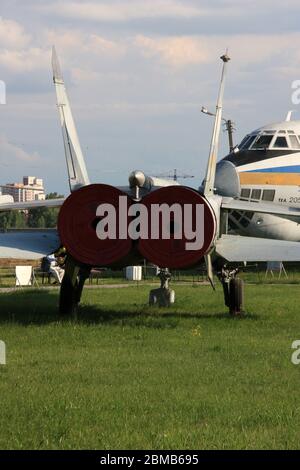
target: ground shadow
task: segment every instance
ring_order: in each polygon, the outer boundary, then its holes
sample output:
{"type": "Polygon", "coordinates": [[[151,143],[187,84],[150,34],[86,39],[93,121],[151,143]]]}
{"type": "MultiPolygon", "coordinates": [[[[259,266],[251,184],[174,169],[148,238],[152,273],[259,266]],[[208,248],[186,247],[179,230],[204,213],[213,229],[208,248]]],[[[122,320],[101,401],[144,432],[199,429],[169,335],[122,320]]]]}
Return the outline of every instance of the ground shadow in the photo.
{"type": "Polygon", "coordinates": [[[135,304],[127,310],[120,310],[120,305],[112,306],[109,308],[105,308],[100,304],[79,306],[76,316],[62,316],[58,314],[58,293],[44,290],[25,290],[17,292],[0,293],[0,324],[9,323],[13,323],[23,325],[43,325],[55,322],[68,322],[73,321],[84,324],[102,324],[106,323],[120,325],[137,326],[141,326],[153,328],[172,328],[176,327],[181,318],[193,318],[199,320],[209,319],[230,320],[240,321],[249,319],[256,320],[259,316],[254,314],[249,314],[239,317],[233,317],[228,314],[224,308],[224,312],[207,313],[202,311],[189,313],[188,307],[183,311],[179,311],[177,306],[162,309],[155,307],[150,309],[148,305],[144,304],[139,305],[135,304]]]}

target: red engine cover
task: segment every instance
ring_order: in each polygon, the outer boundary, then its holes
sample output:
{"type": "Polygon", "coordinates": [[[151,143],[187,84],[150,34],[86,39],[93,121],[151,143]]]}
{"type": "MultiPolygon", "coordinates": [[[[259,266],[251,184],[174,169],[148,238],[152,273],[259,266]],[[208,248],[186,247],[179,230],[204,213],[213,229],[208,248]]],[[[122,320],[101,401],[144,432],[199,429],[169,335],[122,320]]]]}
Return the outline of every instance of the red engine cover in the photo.
{"type": "MultiPolygon", "coordinates": [[[[191,211],[192,227],[195,228],[196,224],[196,206],[201,204],[202,218],[203,242],[200,249],[187,250],[187,245],[191,240],[186,237],[183,229],[182,239],[174,239],[174,235],[169,239],[162,239],[162,226],[160,226],[159,239],[140,239],[138,247],[141,254],[149,261],[160,267],[167,267],[175,269],[191,266],[200,261],[209,250],[215,237],[216,225],[216,221],[214,212],[206,199],[195,190],[186,187],[178,186],[169,186],[157,190],[145,196],[141,202],[148,208],[148,226],[154,225],[151,219],[151,206],[154,204],[161,204],[166,203],[169,207],[175,203],[180,205],[182,209],[182,213],[185,214],[184,205],[192,206],[191,211]]],[[[174,218],[171,211],[171,222],[174,218]]],[[[173,227],[174,232],[176,228],[173,227]]]]}
{"type": "Polygon", "coordinates": [[[97,236],[96,231],[96,227],[98,220],[96,216],[97,207],[103,203],[108,203],[113,205],[116,210],[116,229],[119,230],[119,226],[118,209],[120,196],[125,196],[127,200],[127,205],[126,218],[131,200],[125,193],[114,187],[103,184],[93,184],[82,188],[72,193],[65,201],[60,210],[58,220],[58,229],[61,241],[71,255],[78,261],[85,264],[93,266],[106,266],[114,263],[125,257],[131,250],[132,246],[132,242],[128,236],[124,239],[110,239],[100,240],[97,236]]]}

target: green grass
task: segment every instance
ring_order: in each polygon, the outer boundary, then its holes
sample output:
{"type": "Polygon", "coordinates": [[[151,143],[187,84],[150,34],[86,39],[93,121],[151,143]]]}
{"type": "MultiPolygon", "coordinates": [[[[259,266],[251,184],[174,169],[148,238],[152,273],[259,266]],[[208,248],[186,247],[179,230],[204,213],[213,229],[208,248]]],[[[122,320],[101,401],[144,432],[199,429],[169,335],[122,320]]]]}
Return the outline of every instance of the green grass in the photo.
{"type": "Polygon", "coordinates": [[[1,294],[0,338],[7,344],[7,366],[0,366],[0,449],[132,449],[139,448],[170,449],[276,449],[299,448],[300,408],[300,367],[291,363],[291,342],[300,338],[299,321],[300,289],[296,286],[247,286],[246,295],[247,316],[243,318],[229,318],[223,305],[221,287],[214,294],[208,286],[176,286],[176,305],[169,309],[150,308],[147,304],[149,288],[145,286],[116,289],[86,289],[77,321],[61,320],[56,313],[58,290],[46,291],[23,290],[17,293],[1,294]]]}
{"type": "MultiPolygon", "coordinates": [[[[247,283],[258,284],[300,284],[300,275],[299,264],[290,266],[286,263],[284,263],[287,274],[286,278],[283,272],[279,278],[279,272],[275,272],[273,277],[269,272],[266,276],[266,266],[261,265],[257,266],[252,265],[247,267],[240,266],[239,276],[243,278],[247,283]]],[[[196,284],[200,282],[207,282],[206,271],[201,270],[183,270],[181,271],[172,271],[172,282],[174,285],[182,283],[191,283],[196,284]]],[[[94,274],[86,284],[100,285],[109,284],[117,284],[130,283],[135,284],[135,282],[126,280],[122,271],[123,270],[115,271],[109,269],[100,274],[98,279],[94,274]]],[[[15,266],[0,266],[0,287],[11,287],[15,285],[15,266]]],[[[148,269],[146,278],[139,282],[141,285],[154,282],[158,282],[153,269],[148,269]]],[[[35,278],[39,285],[43,285],[43,278],[42,273],[38,267],[35,267],[35,278]]],[[[44,277],[44,284],[47,288],[48,281],[47,277],[44,277]]],[[[49,282],[53,283],[54,279],[52,276],[49,282]]],[[[33,264],[29,260],[27,264],[33,264]]]]}

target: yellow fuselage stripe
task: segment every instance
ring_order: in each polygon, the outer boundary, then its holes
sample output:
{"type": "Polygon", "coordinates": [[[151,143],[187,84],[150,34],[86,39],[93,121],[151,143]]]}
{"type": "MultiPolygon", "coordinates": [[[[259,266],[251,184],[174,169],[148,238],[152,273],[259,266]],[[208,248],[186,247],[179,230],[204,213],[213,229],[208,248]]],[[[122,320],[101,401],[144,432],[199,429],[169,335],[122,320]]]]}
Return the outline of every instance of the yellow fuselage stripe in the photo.
{"type": "Polygon", "coordinates": [[[248,184],[253,185],[300,185],[300,174],[296,173],[260,173],[242,172],[239,173],[240,183],[242,185],[248,184]]]}

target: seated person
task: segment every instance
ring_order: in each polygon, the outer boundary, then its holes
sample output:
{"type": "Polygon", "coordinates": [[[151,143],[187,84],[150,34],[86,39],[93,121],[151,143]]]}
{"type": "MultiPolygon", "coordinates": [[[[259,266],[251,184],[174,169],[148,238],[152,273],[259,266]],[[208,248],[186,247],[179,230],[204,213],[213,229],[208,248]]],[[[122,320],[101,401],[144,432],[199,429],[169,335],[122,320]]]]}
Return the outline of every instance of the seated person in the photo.
{"type": "Polygon", "coordinates": [[[49,273],[53,275],[56,281],[60,284],[64,275],[64,269],[58,265],[57,259],[54,253],[49,255],[46,258],[49,267],[48,269],[49,273]]]}

